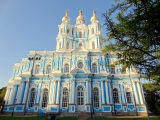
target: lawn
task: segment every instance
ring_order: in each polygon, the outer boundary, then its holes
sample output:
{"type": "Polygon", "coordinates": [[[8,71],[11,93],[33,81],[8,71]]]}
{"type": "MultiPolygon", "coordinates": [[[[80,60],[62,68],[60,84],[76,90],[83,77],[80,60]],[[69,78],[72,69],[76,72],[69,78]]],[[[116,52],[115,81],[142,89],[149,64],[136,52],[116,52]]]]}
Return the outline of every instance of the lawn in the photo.
{"type": "MultiPolygon", "coordinates": [[[[0,120],[22,120],[22,117],[14,117],[4,116],[0,116],[0,120]]],[[[24,120],[48,120],[47,117],[25,117],[24,120]]],[[[62,117],[64,118],[60,118],[57,120],[77,120],[77,118],[68,118],[70,117],[66,118],[62,117]]]]}
{"type": "MultiPolygon", "coordinates": [[[[89,118],[86,120],[149,120],[146,118],[89,118]]],[[[160,118],[150,118],[150,120],[160,120],[160,118]]]]}

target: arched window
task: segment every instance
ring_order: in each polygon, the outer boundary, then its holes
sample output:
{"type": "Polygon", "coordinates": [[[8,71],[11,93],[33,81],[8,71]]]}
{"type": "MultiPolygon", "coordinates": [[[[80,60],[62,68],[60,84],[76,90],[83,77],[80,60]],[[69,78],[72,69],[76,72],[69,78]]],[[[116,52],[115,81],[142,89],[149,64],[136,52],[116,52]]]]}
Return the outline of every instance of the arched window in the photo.
{"type": "Polygon", "coordinates": [[[61,47],[61,42],[59,42],[59,50],[61,47]]]}
{"type": "Polygon", "coordinates": [[[67,34],[69,34],[69,29],[67,29],[67,34]]]}
{"type": "Polygon", "coordinates": [[[40,70],[40,65],[36,65],[35,70],[35,74],[39,74],[40,70]]]}
{"type": "Polygon", "coordinates": [[[92,45],[92,49],[95,49],[95,42],[93,40],[92,45]]]}
{"type": "Polygon", "coordinates": [[[44,89],[43,94],[42,103],[42,107],[47,107],[48,99],[48,89],[44,89]]]}
{"type": "Polygon", "coordinates": [[[64,69],[64,73],[69,73],[69,65],[67,64],[65,64],[64,69]]]}
{"type": "Polygon", "coordinates": [[[116,87],[114,90],[113,88],[113,93],[114,103],[119,103],[119,102],[118,89],[117,91],[116,87]]]}
{"type": "Polygon", "coordinates": [[[93,97],[94,107],[99,107],[99,93],[98,88],[94,88],[93,91],[93,97]]]}
{"type": "Polygon", "coordinates": [[[67,42],[66,47],[66,49],[69,49],[69,42],[67,42]]]}
{"type": "Polygon", "coordinates": [[[46,68],[46,74],[52,73],[51,72],[51,65],[48,65],[46,68]]]}
{"type": "Polygon", "coordinates": [[[125,90],[127,91],[126,94],[127,103],[132,103],[131,96],[131,91],[130,93],[129,89],[125,90]]]}
{"type": "Polygon", "coordinates": [[[68,89],[67,88],[63,88],[63,92],[62,101],[62,107],[67,107],[68,105],[68,89]]]}
{"type": "Polygon", "coordinates": [[[109,67],[110,71],[111,74],[115,74],[115,66],[111,66],[109,67]]]}
{"type": "Polygon", "coordinates": [[[92,65],[92,71],[93,73],[97,73],[97,66],[94,62],[92,65]]]}
{"type": "Polygon", "coordinates": [[[77,99],[78,105],[84,105],[84,93],[82,85],[81,87],[80,85],[77,89],[77,99]]]}
{"type": "Polygon", "coordinates": [[[94,28],[92,28],[92,34],[94,34],[94,28]]]}
{"type": "Polygon", "coordinates": [[[79,38],[82,38],[82,32],[79,32],[79,38]]]}
{"type": "Polygon", "coordinates": [[[34,107],[34,104],[36,92],[35,88],[32,88],[31,91],[29,103],[29,107],[34,107]]]}

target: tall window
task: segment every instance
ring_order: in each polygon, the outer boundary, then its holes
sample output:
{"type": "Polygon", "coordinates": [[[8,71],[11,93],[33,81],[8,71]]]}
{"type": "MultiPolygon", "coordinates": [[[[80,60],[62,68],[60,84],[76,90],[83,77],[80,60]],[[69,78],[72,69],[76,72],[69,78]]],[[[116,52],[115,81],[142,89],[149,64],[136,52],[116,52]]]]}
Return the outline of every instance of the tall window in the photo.
{"type": "Polygon", "coordinates": [[[69,65],[67,64],[65,64],[64,69],[64,73],[69,73],[69,65]]]}
{"type": "Polygon", "coordinates": [[[35,96],[36,92],[35,88],[32,88],[31,91],[29,103],[29,107],[34,107],[35,96]]]}
{"type": "Polygon", "coordinates": [[[42,103],[42,107],[47,107],[48,99],[48,89],[44,89],[43,94],[42,103]]]}
{"type": "Polygon", "coordinates": [[[99,107],[99,95],[98,88],[94,88],[93,91],[93,95],[94,107],[99,107]]]}
{"type": "Polygon", "coordinates": [[[132,103],[131,96],[131,92],[126,92],[127,103],[132,103]]]}
{"type": "Polygon", "coordinates": [[[77,99],[78,105],[84,105],[84,93],[82,85],[81,87],[80,85],[77,89],[77,99]]]}
{"type": "Polygon", "coordinates": [[[92,45],[92,49],[95,49],[95,42],[93,40],[92,45]]]}
{"type": "Polygon", "coordinates": [[[67,34],[69,34],[69,29],[67,29],[67,34]]]}
{"type": "Polygon", "coordinates": [[[40,70],[40,66],[38,65],[36,65],[35,70],[35,74],[39,74],[40,70]]]}
{"type": "Polygon", "coordinates": [[[79,43],[79,48],[83,47],[82,46],[82,43],[79,43]]]}
{"type": "Polygon", "coordinates": [[[94,34],[94,28],[92,28],[92,34],[94,34]]]}
{"type": "Polygon", "coordinates": [[[61,42],[59,42],[59,50],[61,47],[61,42]]]}
{"type": "Polygon", "coordinates": [[[113,93],[114,103],[119,103],[119,102],[118,89],[117,91],[116,87],[114,90],[113,88],[113,93]]]}
{"type": "Polygon", "coordinates": [[[111,74],[115,74],[115,68],[116,67],[112,66],[110,68],[109,66],[110,72],[111,74]]]}
{"type": "Polygon", "coordinates": [[[92,65],[92,71],[93,73],[97,73],[97,66],[94,62],[92,65]]]}
{"type": "Polygon", "coordinates": [[[63,92],[62,103],[62,107],[67,107],[68,105],[68,89],[67,88],[63,88],[63,92]]]}
{"type": "Polygon", "coordinates": [[[82,32],[79,32],[79,38],[82,38],[82,32]]]}
{"type": "Polygon", "coordinates": [[[63,33],[63,29],[61,27],[61,35],[63,33]]]}
{"type": "Polygon", "coordinates": [[[46,74],[52,73],[51,72],[51,65],[48,65],[46,68],[46,74]]]}
{"type": "Polygon", "coordinates": [[[69,49],[69,42],[67,42],[66,47],[66,49],[69,49]]]}

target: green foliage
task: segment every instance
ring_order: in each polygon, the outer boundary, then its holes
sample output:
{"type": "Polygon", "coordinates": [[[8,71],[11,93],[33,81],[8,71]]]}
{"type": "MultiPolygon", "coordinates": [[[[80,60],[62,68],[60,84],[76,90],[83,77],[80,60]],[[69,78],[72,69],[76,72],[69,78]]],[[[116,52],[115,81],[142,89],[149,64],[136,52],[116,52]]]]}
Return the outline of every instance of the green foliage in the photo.
{"type": "Polygon", "coordinates": [[[149,112],[150,111],[155,115],[160,116],[160,92],[158,91],[149,91],[145,89],[144,88],[145,95],[145,99],[147,103],[148,107],[149,112]]]}
{"type": "MultiPolygon", "coordinates": [[[[160,59],[159,61],[160,55],[160,21],[160,1],[158,0],[117,0],[115,4],[110,8],[108,12],[104,13],[103,15],[105,19],[105,24],[104,24],[106,27],[107,37],[105,41],[107,42],[107,46],[103,49],[103,52],[112,52],[110,51],[116,52],[119,58],[118,63],[122,64],[124,65],[122,69],[124,70],[128,67],[134,66],[136,69],[141,75],[141,76],[146,78],[150,80],[152,84],[160,85],[160,75],[159,77],[160,69],[160,59]],[[113,14],[116,14],[116,17],[114,21],[112,19],[113,14]]],[[[154,88],[158,90],[160,90],[158,86],[154,88]]]]}
{"type": "Polygon", "coordinates": [[[4,97],[6,92],[6,87],[4,87],[0,89],[0,106],[3,105],[4,101],[4,97]]]}

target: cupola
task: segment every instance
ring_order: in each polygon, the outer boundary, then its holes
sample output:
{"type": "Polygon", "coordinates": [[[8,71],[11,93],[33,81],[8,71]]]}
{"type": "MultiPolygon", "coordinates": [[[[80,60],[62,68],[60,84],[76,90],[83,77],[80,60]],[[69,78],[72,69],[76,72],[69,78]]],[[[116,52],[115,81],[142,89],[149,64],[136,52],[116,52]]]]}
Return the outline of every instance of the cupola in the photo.
{"type": "Polygon", "coordinates": [[[76,24],[84,24],[85,19],[84,18],[82,15],[82,10],[80,10],[79,13],[79,15],[76,19],[76,24]]]}
{"type": "Polygon", "coordinates": [[[98,17],[96,15],[96,11],[93,11],[93,15],[90,20],[92,22],[90,23],[98,22],[98,17]]]}
{"type": "Polygon", "coordinates": [[[65,15],[62,19],[62,22],[65,22],[70,23],[70,18],[68,16],[68,10],[67,12],[66,10],[65,15]]]}

